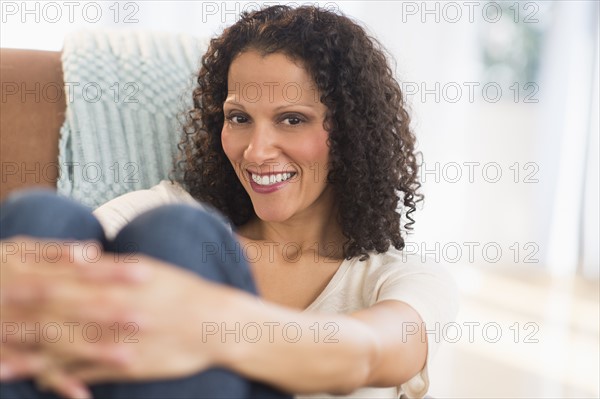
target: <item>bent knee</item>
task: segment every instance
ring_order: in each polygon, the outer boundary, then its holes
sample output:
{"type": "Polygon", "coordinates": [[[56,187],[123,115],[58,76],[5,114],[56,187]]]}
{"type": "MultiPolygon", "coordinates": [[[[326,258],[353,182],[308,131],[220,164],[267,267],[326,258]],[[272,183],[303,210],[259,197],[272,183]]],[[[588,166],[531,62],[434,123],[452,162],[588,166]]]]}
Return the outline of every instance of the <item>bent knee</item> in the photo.
{"type": "Polygon", "coordinates": [[[202,209],[187,205],[176,204],[158,207],[138,216],[123,228],[109,246],[111,252],[141,253],[182,267],[210,280],[228,284],[254,292],[255,289],[249,269],[240,245],[232,234],[229,228],[220,217],[202,209]]]}
{"type": "Polygon", "coordinates": [[[117,235],[114,241],[121,241],[125,238],[136,241],[142,241],[171,238],[189,239],[191,243],[200,240],[218,240],[230,234],[226,224],[216,216],[202,209],[182,204],[169,204],[152,209],[139,215],[126,225],[117,235]]]}
{"type": "Polygon", "coordinates": [[[90,209],[68,198],[59,196],[53,191],[46,189],[28,189],[10,195],[0,206],[0,237],[5,238],[17,235],[26,235],[41,238],[49,238],[104,241],[104,232],[99,222],[92,214],[90,209]]]}

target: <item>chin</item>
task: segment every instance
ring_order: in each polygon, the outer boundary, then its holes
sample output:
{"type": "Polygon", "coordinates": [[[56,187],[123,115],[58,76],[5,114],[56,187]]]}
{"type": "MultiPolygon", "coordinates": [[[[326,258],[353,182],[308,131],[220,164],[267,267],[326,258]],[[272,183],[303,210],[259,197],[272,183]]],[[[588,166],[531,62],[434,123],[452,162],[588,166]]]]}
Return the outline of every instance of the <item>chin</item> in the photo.
{"type": "Polygon", "coordinates": [[[271,208],[272,209],[258,209],[254,208],[255,212],[258,218],[266,222],[283,222],[287,220],[291,217],[291,213],[285,210],[279,210],[271,208]]]}

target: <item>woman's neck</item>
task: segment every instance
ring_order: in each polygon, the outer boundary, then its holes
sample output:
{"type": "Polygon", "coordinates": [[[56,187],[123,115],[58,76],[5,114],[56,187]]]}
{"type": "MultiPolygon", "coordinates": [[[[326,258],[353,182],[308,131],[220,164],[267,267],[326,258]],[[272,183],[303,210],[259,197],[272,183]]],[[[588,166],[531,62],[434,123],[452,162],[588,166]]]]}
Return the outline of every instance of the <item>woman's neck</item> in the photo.
{"type": "Polygon", "coordinates": [[[263,221],[256,216],[245,224],[239,227],[236,233],[241,236],[252,241],[275,242],[283,244],[293,243],[294,247],[303,251],[317,251],[320,256],[338,259],[343,259],[343,245],[346,240],[338,221],[337,214],[337,207],[333,206],[305,212],[282,222],[263,221]]]}

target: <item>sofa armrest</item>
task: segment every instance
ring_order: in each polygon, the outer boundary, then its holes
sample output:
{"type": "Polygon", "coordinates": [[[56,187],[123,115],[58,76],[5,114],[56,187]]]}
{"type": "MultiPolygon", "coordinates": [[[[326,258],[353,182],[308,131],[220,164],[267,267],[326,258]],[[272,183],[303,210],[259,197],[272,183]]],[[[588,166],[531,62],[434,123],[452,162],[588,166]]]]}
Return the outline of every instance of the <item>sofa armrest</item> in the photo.
{"type": "Polygon", "coordinates": [[[55,188],[58,174],[58,142],[60,129],[65,117],[66,104],[60,52],[8,49],[0,49],[0,73],[1,93],[0,116],[0,201],[13,190],[29,186],[42,186],[55,188]]]}

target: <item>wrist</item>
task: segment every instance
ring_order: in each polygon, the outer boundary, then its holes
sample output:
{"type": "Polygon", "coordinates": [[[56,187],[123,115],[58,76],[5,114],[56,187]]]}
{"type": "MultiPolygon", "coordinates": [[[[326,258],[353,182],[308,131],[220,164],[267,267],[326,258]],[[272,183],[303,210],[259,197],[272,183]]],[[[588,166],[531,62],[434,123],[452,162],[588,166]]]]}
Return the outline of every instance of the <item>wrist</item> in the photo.
{"type": "Polygon", "coordinates": [[[198,328],[197,332],[200,343],[199,349],[204,356],[208,356],[212,367],[221,367],[233,370],[238,363],[245,357],[244,352],[248,350],[244,336],[244,326],[250,322],[249,318],[256,314],[252,309],[253,305],[259,304],[258,298],[235,288],[209,282],[211,291],[210,295],[212,299],[210,304],[211,310],[197,312],[196,316],[198,328]]]}

